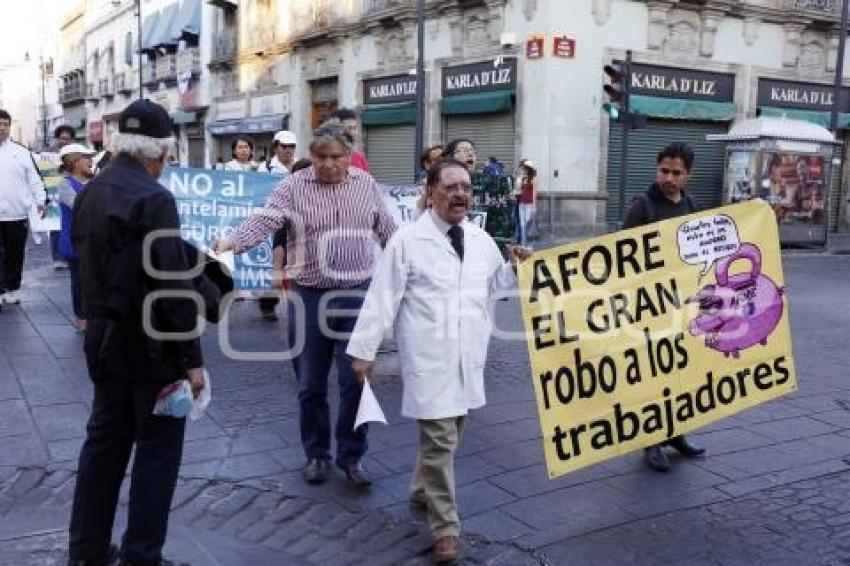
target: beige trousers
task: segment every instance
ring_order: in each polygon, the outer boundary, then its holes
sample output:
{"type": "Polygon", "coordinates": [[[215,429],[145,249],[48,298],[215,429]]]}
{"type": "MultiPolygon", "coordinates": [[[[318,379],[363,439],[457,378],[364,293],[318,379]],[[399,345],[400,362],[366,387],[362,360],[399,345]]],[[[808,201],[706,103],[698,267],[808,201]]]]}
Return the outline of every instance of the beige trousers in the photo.
{"type": "Polygon", "coordinates": [[[455,492],[454,467],[454,455],[457,449],[464,425],[465,416],[431,420],[419,420],[420,427],[419,452],[414,470],[410,496],[412,501],[426,503],[429,527],[435,539],[445,536],[459,536],[460,529],[455,492]]]}

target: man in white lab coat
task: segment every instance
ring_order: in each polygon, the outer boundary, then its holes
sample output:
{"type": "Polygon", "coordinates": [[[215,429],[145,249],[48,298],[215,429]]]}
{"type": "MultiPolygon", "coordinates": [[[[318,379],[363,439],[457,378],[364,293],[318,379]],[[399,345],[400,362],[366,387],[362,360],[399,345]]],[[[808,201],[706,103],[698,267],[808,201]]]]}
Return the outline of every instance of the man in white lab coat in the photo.
{"type": "Polygon", "coordinates": [[[453,460],[468,411],[485,405],[483,373],[488,344],[493,324],[491,308],[493,296],[498,290],[512,288],[517,284],[513,264],[530,256],[531,250],[509,247],[510,262],[505,262],[496,244],[489,235],[466,219],[472,200],[472,186],[467,168],[456,160],[438,162],[428,173],[426,195],[432,207],[416,221],[400,229],[389,242],[378,265],[347,349],[355,375],[361,383],[372,371],[377,350],[385,331],[394,326],[404,386],[401,414],[420,422],[420,447],[411,488],[411,502],[427,508],[429,526],[435,539],[433,558],[435,563],[451,562],[458,558],[459,521],[456,507],[453,460]]]}

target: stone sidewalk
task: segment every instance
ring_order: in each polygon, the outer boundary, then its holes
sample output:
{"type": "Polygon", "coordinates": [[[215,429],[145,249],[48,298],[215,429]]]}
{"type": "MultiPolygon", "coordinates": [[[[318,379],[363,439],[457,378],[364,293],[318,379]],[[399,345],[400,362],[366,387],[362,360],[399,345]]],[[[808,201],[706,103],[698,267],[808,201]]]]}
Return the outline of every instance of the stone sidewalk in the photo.
{"type": "MultiPolygon", "coordinates": [[[[710,451],[706,459],[674,463],[673,471],[663,476],[645,469],[637,452],[551,481],[544,471],[540,432],[524,344],[494,341],[487,369],[488,406],[473,414],[457,460],[458,490],[467,562],[486,564],[846,564],[850,557],[850,510],[846,490],[850,467],[850,382],[846,377],[850,300],[850,258],[799,253],[785,258],[800,388],[795,394],[725,419],[693,436],[710,451]]],[[[391,426],[372,426],[366,465],[378,481],[368,495],[351,491],[338,474],[324,486],[309,487],[299,479],[303,458],[299,443],[294,379],[287,363],[252,361],[257,352],[283,350],[282,324],[261,323],[253,302],[236,303],[225,334],[209,330],[205,339],[206,362],[213,379],[213,404],[204,420],[190,424],[167,548],[167,555],[197,564],[426,564],[429,539],[422,517],[411,514],[405,501],[416,447],[416,425],[399,417],[400,391],[393,354],[382,355],[375,387],[391,426]],[[240,360],[222,354],[222,344],[241,351],[240,360]]],[[[63,564],[74,472],[92,392],[80,351],[81,337],[71,329],[68,274],[51,270],[40,246],[29,254],[22,306],[5,308],[0,319],[0,564],[63,564]]],[[[500,302],[496,318],[501,328],[520,328],[517,303],[500,302]]],[[[125,510],[122,505],[115,528],[118,539],[125,510]]]]}

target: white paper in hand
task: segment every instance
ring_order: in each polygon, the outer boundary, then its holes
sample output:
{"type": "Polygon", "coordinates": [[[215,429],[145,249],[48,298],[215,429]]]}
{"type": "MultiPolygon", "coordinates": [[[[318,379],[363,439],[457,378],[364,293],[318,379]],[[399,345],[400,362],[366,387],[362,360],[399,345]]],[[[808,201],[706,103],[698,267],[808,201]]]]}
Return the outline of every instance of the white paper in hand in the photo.
{"type": "Polygon", "coordinates": [[[371,387],[368,378],[364,383],[354,426],[354,431],[363,424],[369,422],[379,422],[387,425],[385,416],[371,387]]]}
{"type": "Polygon", "coordinates": [[[235,256],[233,251],[229,251],[218,254],[214,252],[209,248],[206,248],[204,251],[212,258],[221,263],[225,265],[229,270],[231,274],[235,272],[235,256]]]}

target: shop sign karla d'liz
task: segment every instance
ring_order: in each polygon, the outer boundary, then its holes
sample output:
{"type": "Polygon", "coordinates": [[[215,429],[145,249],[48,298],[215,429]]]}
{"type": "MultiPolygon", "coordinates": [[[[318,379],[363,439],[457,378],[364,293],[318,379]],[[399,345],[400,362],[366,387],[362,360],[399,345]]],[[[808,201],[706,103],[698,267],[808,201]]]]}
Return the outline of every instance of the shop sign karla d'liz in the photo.
{"type": "MultiPolygon", "coordinates": [[[[765,78],[760,78],[758,84],[758,105],[767,107],[792,108],[816,111],[830,111],[833,105],[834,95],[834,87],[830,85],[813,83],[804,83],[765,78]]],[[[839,108],[841,112],[850,112],[850,91],[844,87],[841,94],[839,108]]]]}
{"type": "Polygon", "coordinates": [[[734,75],[730,74],[708,72],[691,69],[658,66],[632,63],[632,67],[630,88],[633,94],[645,95],[666,98],[698,100],[717,102],[731,102],[734,98],[734,75]]]}
{"type": "Polygon", "coordinates": [[[448,67],[443,70],[442,81],[442,96],[448,96],[497,90],[511,90],[516,88],[517,62],[516,58],[507,58],[501,57],[482,62],[452,67],[448,67]]]}
{"type": "Polygon", "coordinates": [[[416,97],[417,82],[416,77],[408,74],[404,74],[365,80],[363,84],[364,88],[364,104],[371,104],[394,103],[401,102],[414,101],[416,97]]]}

